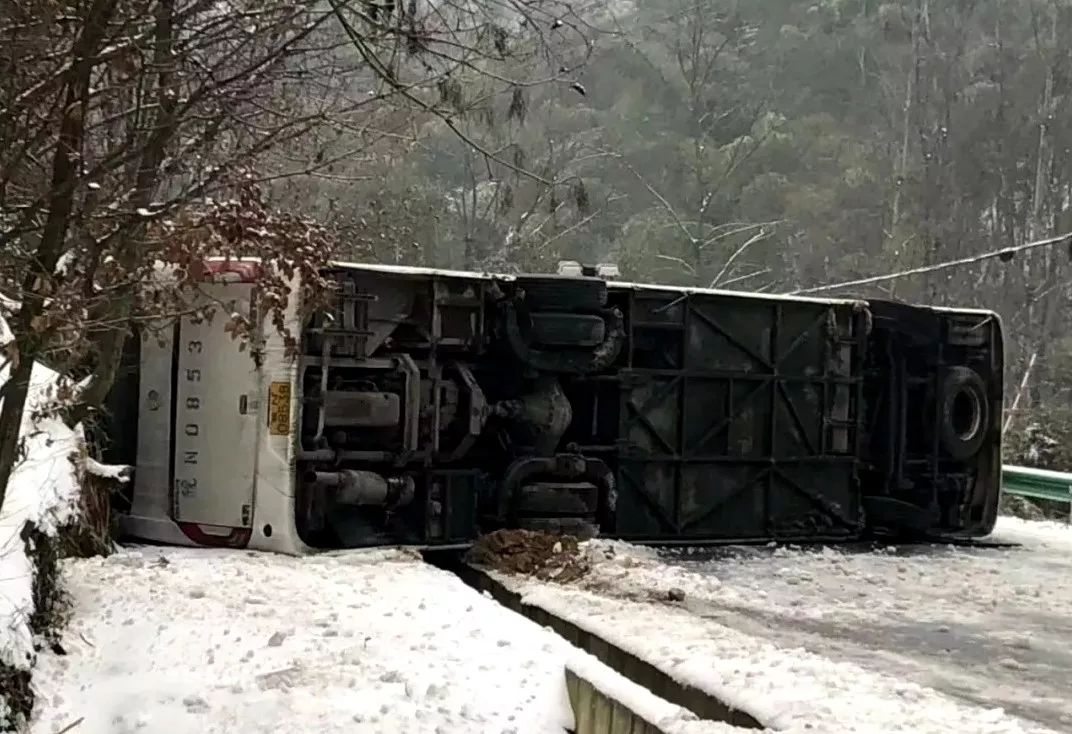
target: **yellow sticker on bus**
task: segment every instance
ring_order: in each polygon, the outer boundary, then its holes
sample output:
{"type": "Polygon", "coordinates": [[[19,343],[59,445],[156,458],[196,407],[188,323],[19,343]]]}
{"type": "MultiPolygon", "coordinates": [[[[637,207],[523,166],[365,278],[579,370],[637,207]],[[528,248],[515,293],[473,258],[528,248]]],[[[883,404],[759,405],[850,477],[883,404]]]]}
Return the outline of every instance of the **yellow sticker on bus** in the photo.
{"type": "Polygon", "coordinates": [[[269,387],[269,399],[268,422],[270,435],[281,436],[289,436],[291,429],[291,412],[290,408],[291,398],[291,386],[289,382],[272,382],[269,387]]]}

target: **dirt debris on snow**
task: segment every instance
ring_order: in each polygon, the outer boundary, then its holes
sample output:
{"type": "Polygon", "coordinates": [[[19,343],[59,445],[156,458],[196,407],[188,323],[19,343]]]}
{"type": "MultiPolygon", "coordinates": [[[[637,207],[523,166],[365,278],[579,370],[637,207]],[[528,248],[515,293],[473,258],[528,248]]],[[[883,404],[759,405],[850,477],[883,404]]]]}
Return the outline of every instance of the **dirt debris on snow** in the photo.
{"type": "Polygon", "coordinates": [[[567,535],[557,535],[540,531],[516,530],[500,530],[483,536],[474,544],[467,557],[469,563],[496,571],[533,577],[542,580],[560,583],[570,583],[584,577],[590,569],[587,559],[580,553],[578,538],[567,535]]]}
{"type": "Polygon", "coordinates": [[[619,588],[615,582],[620,576],[639,573],[643,564],[630,553],[617,554],[618,547],[644,552],[615,541],[588,540],[583,542],[573,536],[526,530],[499,530],[478,539],[466,558],[467,562],[491,571],[588,589],[611,596],[619,596],[633,600],[680,605],[686,601],[687,594],[683,588],[673,583],[656,585],[638,590],[619,588]]]}

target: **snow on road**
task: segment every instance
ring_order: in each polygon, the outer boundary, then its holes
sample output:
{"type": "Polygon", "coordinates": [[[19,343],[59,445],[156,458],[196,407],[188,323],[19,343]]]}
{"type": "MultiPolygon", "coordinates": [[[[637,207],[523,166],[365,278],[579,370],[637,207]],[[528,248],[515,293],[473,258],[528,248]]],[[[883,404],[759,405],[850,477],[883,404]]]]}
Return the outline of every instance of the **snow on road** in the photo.
{"type": "Polygon", "coordinates": [[[1002,518],[992,540],[1023,543],[1016,549],[977,549],[946,547],[785,549],[761,548],[659,552],[601,540],[587,544],[593,570],[581,583],[565,588],[510,580],[527,598],[619,643],[678,677],[745,706],[767,724],[814,725],[825,731],[1043,732],[1072,730],[1072,615],[1072,533],[1067,526],[1002,518]]]}
{"type": "Polygon", "coordinates": [[[480,596],[454,578],[399,553],[373,552],[304,560],[254,553],[139,549],[110,558],[71,563],[66,574],[77,608],[65,638],[66,656],[42,655],[34,677],[40,700],[33,732],[56,732],[78,720],[77,734],[253,732],[560,732],[572,722],[561,671],[567,648],[560,639],[480,596]]]}
{"type": "Polygon", "coordinates": [[[1063,731],[1072,730],[1072,585],[1072,533],[1067,526],[1002,518],[991,540],[1021,543],[1021,548],[909,547],[883,550],[763,551],[743,552],[724,560],[698,560],[696,555],[672,555],[666,560],[675,567],[701,575],[701,589],[714,577],[722,583],[721,594],[696,594],[688,605],[691,612],[786,645],[798,645],[827,656],[882,671],[935,688],[959,700],[981,706],[998,706],[1015,715],[1063,731]]]}
{"type": "Polygon", "coordinates": [[[727,704],[750,713],[765,726],[788,734],[859,732],[901,734],[1052,734],[1052,730],[1015,719],[997,708],[968,705],[912,681],[799,648],[775,644],[758,634],[747,634],[728,625],[662,602],[625,599],[573,587],[561,587],[515,579],[506,583],[522,594],[525,602],[540,606],[628,651],[684,683],[705,691],[727,704]]]}
{"type": "Polygon", "coordinates": [[[32,732],[55,734],[78,722],[73,734],[285,732],[412,733],[560,733],[574,724],[563,673],[567,664],[605,691],[626,698],[663,723],[668,734],[713,734],[735,730],[706,722],[643,691],[553,634],[464,585],[459,579],[401,551],[355,552],[300,559],[252,552],[137,548],[107,558],[67,562],[64,576],[75,601],[75,613],[64,638],[65,655],[42,653],[33,677],[39,696],[32,732]]]}

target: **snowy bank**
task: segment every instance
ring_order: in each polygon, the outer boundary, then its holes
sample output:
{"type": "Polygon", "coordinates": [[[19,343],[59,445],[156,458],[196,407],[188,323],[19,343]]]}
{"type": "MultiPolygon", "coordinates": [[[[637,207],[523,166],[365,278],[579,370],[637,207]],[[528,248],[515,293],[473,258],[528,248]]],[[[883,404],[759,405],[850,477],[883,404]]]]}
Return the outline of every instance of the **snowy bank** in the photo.
{"type": "MultiPolygon", "coordinates": [[[[51,544],[58,531],[72,520],[77,511],[79,480],[77,462],[83,446],[81,429],[71,430],[59,420],[50,418],[34,421],[31,416],[35,408],[42,406],[57,383],[58,374],[41,365],[35,365],[21,431],[23,446],[22,457],[14,469],[0,513],[0,731],[13,729],[28,712],[34,699],[29,686],[30,670],[35,659],[34,640],[50,624],[60,602],[54,579],[55,548],[51,544]]],[[[0,317],[0,344],[12,337],[0,317]]],[[[7,381],[8,369],[0,366],[0,386],[7,381]]]]}
{"type": "Polygon", "coordinates": [[[659,722],[669,734],[723,734],[736,730],[704,721],[649,695],[553,633],[508,610],[451,575],[400,551],[371,550],[298,558],[239,551],[134,548],[106,558],[65,561],[64,578],[75,605],[63,642],[67,655],[42,654],[33,678],[41,696],[31,731],[52,734],[78,721],[77,734],[159,733],[172,734],[250,731],[439,734],[503,733],[560,734],[574,725],[565,682],[567,666],[659,722]]]}

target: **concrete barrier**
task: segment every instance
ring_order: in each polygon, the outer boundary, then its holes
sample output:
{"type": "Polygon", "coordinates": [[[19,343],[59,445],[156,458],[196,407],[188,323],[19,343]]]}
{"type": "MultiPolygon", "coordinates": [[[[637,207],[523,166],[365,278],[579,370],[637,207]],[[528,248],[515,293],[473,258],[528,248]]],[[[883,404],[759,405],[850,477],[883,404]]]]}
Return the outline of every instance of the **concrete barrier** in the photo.
{"type": "Polygon", "coordinates": [[[575,720],[573,734],[666,734],[662,730],[630,709],[626,705],[603,692],[593,683],[567,667],[565,671],[568,694],[575,720]]]}
{"type": "Polygon", "coordinates": [[[692,712],[700,719],[721,722],[748,729],[763,729],[761,723],[748,713],[732,707],[709,693],[682,683],[642,659],[596,635],[535,605],[524,603],[520,596],[481,570],[471,567],[466,567],[458,574],[468,583],[478,589],[490,593],[498,602],[543,626],[548,627],[577,647],[590,654],[618,673],[661,699],[692,712]]]}

